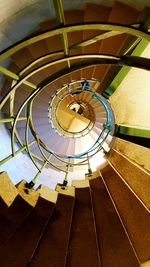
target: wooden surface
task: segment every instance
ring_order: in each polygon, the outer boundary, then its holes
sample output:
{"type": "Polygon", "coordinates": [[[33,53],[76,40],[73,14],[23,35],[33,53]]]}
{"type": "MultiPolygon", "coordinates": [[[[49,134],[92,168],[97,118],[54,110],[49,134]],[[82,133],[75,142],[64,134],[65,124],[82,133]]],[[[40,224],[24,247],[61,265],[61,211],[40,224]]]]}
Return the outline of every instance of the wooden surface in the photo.
{"type": "Polygon", "coordinates": [[[1,197],[7,205],[8,206],[10,206],[18,194],[18,191],[9,178],[7,173],[6,172],[2,172],[1,174],[0,172],[0,195],[1,197]]]}
{"type": "MultiPolygon", "coordinates": [[[[32,210],[32,206],[29,205],[26,201],[22,199],[22,197],[18,195],[15,199],[11,206],[10,206],[4,214],[4,215],[2,214],[0,218],[0,247],[2,247],[8,241],[11,236],[18,228],[29,215],[32,210]]],[[[1,267],[1,263],[0,265],[1,267]]]]}
{"type": "Polygon", "coordinates": [[[99,267],[100,265],[98,246],[97,242],[95,224],[92,209],[90,190],[89,188],[77,188],[75,193],[76,197],[75,200],[75,204],[72,223],[70,239],[69,246],[68,250],[67,263],[66,267],[78,267],[76,266],[85,267],[99,267]]]}
{"type": "MultiPolygon", "coordinates": [[[[132,190],[125,182],[115,171],[111,166],[106,166],[102,171],[102,176],[114,201],[121,218],[135,249],[138,257],[141,262],[145,262],[149,259],[150,251],[150,214],[149,212],[132,190]]],[[[128,176],[130,177],[130,172],[128,172],[128,176]]]]}
{"type": "Polygon", "coordinates": [[[45,230],[45,234],[44,234],[38,247],[34,254],[34,255],[30,262],[28,266],[31,267],[38,267],[36,266],[45,267],[63,267],[65,266],[67,249],[68,249],[68,243],[69,239],[72,216],[74,202],[74,198],[72,197],[60,194],[57,201],[56,206],[50,221],[49,222],[45,230]]]}
{"type": "Polygon", "coordinates": [[[95,217],[96,227],[97,231],[97,235],[99,246],[99,251],[101,258],[102,266],[107,267],[111,266],[116,267],[120,266],[123,267],[139,267],[139,263],[134,253],[134,251],[126,234],[122,224],[114,207],[110,197],[102,181],[101,177],[95,179],[90,181],[90,186],[92,194],[93,206],[95,217]]]}
{"type": "Polygon", "coordinates": [[[39,198],[37,203],[36,206],[28,217],[21,226],[14,234],[9,240],[0,252],[0,266],[2,267],[6,267],[10,266],[15,267],[26,267],[27,262],[29,261],[32,256],[32,255],[40,240],[43,233],[48,222],[49,217],[50,218],[54,208],[54,203],[48,201],[42,198],[39,198]]]}
{"type": "Polygon", "coordinates": [[[134,164],[135,163],[131,161],[127,158],[117,152],[118,151],[111,150],[107,157],[108,160],[112,165],[119,173],[127,183],[147,207],[149,210],[150,208],[150,176],[149,174],[145,172],[145,170],[141,168],[134,164]]]}
{"type": "Polygon", "coordinates": [[[34,207],[36,204],[40,194],[39,192],[34,190],[35,189],[29,189],[29,194],[27,194],[24,190],[26,181],[22,180],[18,185],[17,187],[20,195],[21,195],[24,200],[34,207]]]}

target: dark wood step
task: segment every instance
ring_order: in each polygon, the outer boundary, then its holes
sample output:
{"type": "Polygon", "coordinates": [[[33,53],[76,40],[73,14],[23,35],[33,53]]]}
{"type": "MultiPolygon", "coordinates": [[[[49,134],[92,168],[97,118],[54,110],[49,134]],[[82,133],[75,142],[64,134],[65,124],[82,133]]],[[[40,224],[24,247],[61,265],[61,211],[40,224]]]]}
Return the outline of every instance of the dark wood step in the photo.
{"type": "Polygon", "coordinates": [[[2,88],[1,95],[0,93],[1,97],[3,97],[4,98],[10,90],[11,89],[12,79],[8,79],[8,77],[6,77],[5,81],[2,88]]]}
{"type": "Polygon", "coordinates": [[[77,71],[73,71],[71,74],[71,79],[72,81],[76,80],[80,80],[81,78],[81,70],[75,70],[77,71]]]}
{"type": "Polygon", "coordinates": [[[2,214],[4,214],[8,208],[7,204],[5,203],[1,196],[0,197],[0,216],[1,218],[2,214]]]}
{"type": "MultiPolygon", "coordinates": [[[[119,2],[116,2],[113,7],[109,17],[108,22],[113,23],[118,23],[126,25],[130,25],[136,22],[139,15],[139,12],[135,9],[129,6],[119,2]]],[[[128,37],[128,35],[126,34],[123,34],[116,36],[103,40],[102,43],[100,51],[101,54],[105,54],[118,55],[120,51],[128,37]]],[[[105,76],[107,71],[109,67],[109,65],[100,65],[96,67],[94,72],[93,77],[96,78],[100,79],[102,81],[105,76]]],[[[98,92],[101,92],[101,87],[99,87],[98,92]]]]}
{"type": "MultiPolygon", "coordinates": [[[[71,25],[82,24],[84,20],[84,10],[69,10],[64,12],[65,21],[65,25],[71,25]]],[[[78,32],[73,32],[67,33],[68,41],[68,43],[69,47],[73,45],[82,41],[83,39],[83,31],[76,31],[78,32]]],[[[69,55],[81,54],[82,52],[82,48],[75,48],[77,49],[72,49],[69,51],[69,55]]]]}
{"type": "MultiPolygon", "coordinates": [[[[107,70],[107,73],[104,78],[100,86],[102,92],[103,91],[104,91],[110,84],[114,78],[117,74],[121,67],[117,66],[110,65],[107,70]]],[[[131,46],[135,41],[138,38],[134,36],[128,36],[126,40],[121,48],[119,52],[120,55],[124,55],[124,54],[131,46]]],[[[148,19],[150,16],[150,8],[146,7],[138,16],[136,20],[136,21],[141,23],[148,19]]],[[[132,52],[128,53],[129,54],[132,52]]]]}
{"type": "Polygon", "coordinates": [[[34,60],[35,59],[36,59],[46,54],[48,54],[48,52],[49,52],[47,47],[44,41],[45,40],[40,40],[42,41],[39,41],[35,43],[28,46],[28,49],[34,60]]]}
{"type": "MultiPolygon", "coordinates": [[[[51,53],[55,51],[59,51],[63,49],[61,41],[61,37],[60,35],[56,35],[52,37],[49,37],[44,40],[47,46],[49,52],[51,53]]],[[[40,31],[42,32],[46,31],[51,30],[57,27],[57,21],[55,20],[48,20],[40,24],[40,31]]]]}
{"type": "MultiPolygon", "coordinates": [[[[29,215],[31,212],[33,208],[33,207],[28,204],[19,194],[15,199],[14,201],[4,214],[4,216],[2,213],[0,220],[0,230],[1,228],[0,235],[0,247],[3,247],[4,245],[12,235],[23,222],[29,215]]],[[[1,267],[1,263],[0,265],[1,267]]]]}
{"type": "Polygon", "coordinates": [[[31,62],[32,62],[34,58],[33,58],[31,54],[27,48],[24,48],[22,49],[14,54],[15,55],[11,55],[13,56],[11,57],[13,61],[15,64],[16,65],[20,68],[18,69],[22,69],[23,68],[31,62]]]}
{"type": "MultiPolygon", "coordinates": [[[[118,23],[126,25],[131,25],[138,21],[137,20],[139,16],[139,11],[127,5],[120,2],[116,2],[113,7],[108,22],[113,23],[118,23]]],[[[101,49],[101,53],[106,54],[104,53],[116,55],[118,54],[118,52],[127,38],[129,36],[126,34],[122,34],[124,35],[121,35],[109,38],[110,39],[103,40],[101,49]],[[111,46],[110,44],[111,41],[111,46]]]]}
{"type": "Polygon", "coordinates": [[[55,204],[46,200],[42,198],[39,198],[37,203],[31,214],[28,217],[21,226],[3,248],[0,253],[0,266],[2,267],[6,267],[10,266],[15,267],[25,267],[35,250],[44,232],[46,226],[51,216],[54,209],[55,204]]]}
{"type": "Polygon", "coordinates": [[[94,66],[91,66],[89,67],[84,68],[80,71],[82,71],[81,74],[81,78],[90,79],[91,79],[93,74],[94,68],[94,66]]]}
{"type": "Polygon", "coordinates": [[[53,215],[47,226],[44,234],[39,245],[36,250],[28,266],[33,267],[33,266],[50,267],[48,266],[54,267],[52,266],[59,267],[65,267],[67,249],[68,247],[68,243],[69,239],[71,222],[74,203],[74,198],[69,196],[61,195],[59,193],[55,209],[53,213],[53,215]]]}
{"type": "Polygon", "coordinates": [[[97,244],[96,232],[95,225],[92,208],[90,190],[89,188],[76,188],[75,196],[75,205],[74,209],[73,220],[71,230],[71,234],[69,246],[66,266],[68,267],[72,266],[73,267],[81,266],[79,267],[96,267],[100,266],[99,255],[97,244]]]}
{"type": "MultiPolygon", "coordinates": [[[[84,21],[84,10],[69,10],[64,12],[65,21],[65,25],[71,25],[82,24],[84,21]]],[[[68,45],[70,47],[77,43],[82,42],[83,38],[83,31],[75,31],[73,32],[69,32],[67,33],[68,45]]],[[[82,48],[80,47],[78,48],[73,48],[69,50],[69,55],[78,55],[82,54],[82,48]]],[[[71,65],[77,62],[80,62],[79,58],[78,60],[73,60],[71,61],[71,65]]],[[[79,70],[79,75],[81,75],[81,70],[79,70]]],[[[71,74],[68,81],[69,83],[71,79],[70,80],[71,74]]]]}
{"type": "MultiPolygon", "coordinates": [[[[63,47],[61,35],[54,35],[56,36],[49,37],[42,41],[45,42],[47,48],[49,53],[51,53],[59,51],[63,51],[63,47]]],[[[58,27],[57,22],[56,20],[49,20],[40,24],[40,30],[41,32],[54,29],[54,28],[58,27]]],[[[66,66],[68,65],[65,63],[60,63],[59,65],[55,65],[51,67],[47,70],[44,70],[52,74],[53,73],[66,66]]],[[[51,61],[55,60],[61,57],[59,56],[53,56],[52,58],[51,56],[51,61]]]]}
{"type": "MultiPolygon", "coordinates": [[[[85,7],[85,11],[84,20],[85,23],[91,22],[96,23],[96,22],[100,23],[105,22],[108,20],[111,10],[111,8],[102,5],[98,5],[93,3],[87,3],[85,7]]],[[[102,43],[101,41],[98,41],[94,43],[85,47],[83,47],[83,53],[86,54],[90,54],[99,53],[100,48],[102,43]]],[[[95,31],[90,30],[86,30],[83,34],[83,40],[85,40],[92,37],[102,33],[104,31],[99,31],[93,30],[95,31]]]]}
{"type": "Polygon", "coordinates": [[[67,74],[61,77],[62,87],[63,85],[64,84],[72,82],[71,81],[71,74],[69,74],[71,73],[67,74]]]}
{"type": "Polygon", "coordinates": [[[126,234],[123,226],[119,218],[114,206],[100,176],[98,178],[90,180],[90,184],[92,195],[93,208],[94,210],[98,241],[99,245],[99,251],[101,259],[102,265],[104,267],[111,267],[109,266],[118,267],[118,266],[125,267],[138,267],[139,263],[135,255],[134,251],[126,234]]]}
{"type": "MultiPolygon", "coordinates": [[[[126,229],[130,239],[134,247],[138,257],[141,262],[145,262],[149,259],[150,251],[150,233],[149,229],[150,223],[150,216],[149,212],[132,190],[125,182],[122,177],[118,175],[112,167],[108,165],[101,171],[103,178],[110,193],[112,197],[126,229]]],[[[128,176],[130,177],[130,172],[128,172],[128,176]]]]}

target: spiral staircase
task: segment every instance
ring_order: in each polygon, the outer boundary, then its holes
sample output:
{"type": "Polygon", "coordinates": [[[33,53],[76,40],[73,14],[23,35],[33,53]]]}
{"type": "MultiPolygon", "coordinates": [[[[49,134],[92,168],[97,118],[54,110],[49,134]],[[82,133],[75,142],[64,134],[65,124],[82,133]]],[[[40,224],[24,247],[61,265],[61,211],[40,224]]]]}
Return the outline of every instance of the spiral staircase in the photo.
{"type": "MultiPolygon", "coordinates": [[[[0,53],[1,62],[10,59],[7,68],[1,65],[0,70],[5,78],[1,92],[1,100],[0,104],[1,114],[0,123],[5,130],[3,134],[4,142],[6,137],[9,142],[9,149],[0,161],[1,168],[0,179],[0,267],[73,267],[81,266],[94,267],[150,267],[150,168],[149,164],[150,154],[149,129],[138,129],[136,125],[131,126],[123,124],[116,119],[116,110],[109,99],[116,89],[113,85],[125,74],[124,67],[128,71],[131,67],[150,71],[150,60],[141,56],[141,48],[146,47],[150,39],[149,33],[149,23],[150,11],[148,7],[140,11],[128,5],[116,1],[112,7],[93,3],[86,3],[82,9],[64,9],[62,1],[58,0],[53,2],[57,18],[44,21],[39,24],[38,30],[0,53]],[[14,181],[7,173],[17,165],[19,160],[21,165],[18,169],[20,180],[14,181]]],[[[18,176],[17,167],[14,175],[18,176]]]]}

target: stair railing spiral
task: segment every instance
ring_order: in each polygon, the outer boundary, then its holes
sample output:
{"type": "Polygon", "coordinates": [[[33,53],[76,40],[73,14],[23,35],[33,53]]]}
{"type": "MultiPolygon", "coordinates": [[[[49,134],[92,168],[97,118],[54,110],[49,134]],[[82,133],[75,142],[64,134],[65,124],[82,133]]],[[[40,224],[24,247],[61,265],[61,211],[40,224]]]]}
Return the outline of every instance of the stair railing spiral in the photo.
{"type": "MultiPolygon", "coordinates": [[[[84,79],[82,80],[77,80],[70,83],[66,85],[60,89],[55,93],[51,96],[51,102],[50,100],[49,105],[48,114],[49,120],[56,132],[60,133],[58,134],[60,135],[68,137],[77,138],[81,137],[89,133],[93,127],[93,124],[91,120],[90,120],[88,124],[83,130],[76,132],[68,131],[65,129],[63,127],[60,123],[57,115],[57,111],[62,100],[63,100],[68,97],[66,96],[87,92],[89,92],[85,89],[90,89],[92,95],[92,90],[94,93],[94,91],[91,84],[89,83],[96,82],[99,84],[99,82],[95,80],[86,79],[89,85],[83,86],[85,85],[81,86],[82,81],[84,84],[85,80],[84,79]],[[75,82],[77,85],[76,89],[72,88],[72,83],[74,86],[75,82]],[[55,104],[52,103],[56,100],[54,99],[58,99],[55,104]],[[55,125],[53,122],[54,119],[55,125]]],[[[89,106],[88,108],[92,110],[93,109],[89,106]]],[[[78,100],[77,102],[79,103],[80,101],[78,100]]]]}
{"type": "MultiPolygon", "coordinates": [[[[0,111],[9,99],[10,112],[10,116],[6,118],[1,118],[0,122],[7,123],[7,122],[11,123],[12,128],[11,135],[11,139],[12,153],[4,159],[0,161],[0,165],[1,165],[22,151],[27,151],[31,159],[38,171],[37,175],[33,178],[34,182],[38,176],[47,165],[52,166],[57,169],[64,172],[66,176],[70,167],[74,165],[89,165],[89,159],[101,149],[105,140],[113,128],[112,118],[112,114],[103,98],[96,93],[85,87],[84,90],[93,94],[93,98],[102,103],[105,108],[107,115],[107,119],[102,132],[92,147],[83,153],[75,155],[61,155],[47,148],[35,131],[32,120],[32,103],[36,96],[49,84],[63,75],[70,73],[73,71],[86,67],[98,64],[115,64],[121,66],[125,65],[145,69],[150,71],[150,59],[125,55],[119,57],[111,55],[89,54],[82,54],[74,56],[67,56],[66,58],[64,51],[59,51],[47,54],[31,62],[22,70],[18,74],[0,65],[0,72],[13,79],[12,85],[9,91],[4,98],[0,101],[0,111]],[[28,81],[30,77],[44,69],[65,62],[70,62],[70,68],[65,68],[51,75],[46,79],[42,81],[38,86],[28,81]],[[14,115],[14,107],[15,93],[21,84],[26,84],[32,90],[30,95],[22,104],[16,115],[14,115]],[[17,122],[22,120],[26,121],[25,134],[25,145],[23,142],[17,131],[17,122]],[[41,152],[42,157],[40,157],[31,152],[31,146],[36,142],[41,152]],[[63,167],[52,163],[51,156],[53,156],[58,159],[64,164],[63,167]],[[33,70],[30,69],[38,63],[42,63],[45,59],[49,59],[49,62],[38,67],[33,70]],[[30,128],[34,139],[29,143],[28,132],[30,128]],[[15,144],[17,141],[20,147],[21,148],[15,151],[15,144]],[[100,140],[106,130],[108,132],[101,143],[100,140]],[[54,55],[62,58],[51,61],[51,59],[54,55]],[[72,158],[80,161],[77,163],[70,162],[72,158]],[[26,108],[25,116],[21,116],[21,112],[26,108]],[[72,63],[73,60],[83,60],[79,63],[72,63]],[[42,166],[39,167],[36,160],[42,162],[42,166]],[[48,156],[44,155],[46,151],[50,154],[48,156]],[[69,158],[69,164],[67,161],[69,158]]],[[[22,41],[17,43],[0,53],[0,62],[10,57],[15,53],[23,48],[27,47],[29,44],[33,44],[39,41],[55,35],[65,34],[76,31],[97,30],[102,30],[108,32],[113,36],[124,33],[132,35],[142,39],[143,38],[150,41],[150,36],[147,29],[142,30],[142,27],[138,28],[133,26],[128,26],[106,23],[84,23],[86,24],[74,25],[70,25],[44,32],[25,39],[22,41]]],[[[85,41],[75,44],[67,49],[71,50],[73,48],[74,48],[89,40],[83,40],[85,41]]],[[[105,33],[101,33],[98,40],[102,40],[107,37],[105,33]]],[[[77,93],[77,90],[73,91],[77,93]]]]}

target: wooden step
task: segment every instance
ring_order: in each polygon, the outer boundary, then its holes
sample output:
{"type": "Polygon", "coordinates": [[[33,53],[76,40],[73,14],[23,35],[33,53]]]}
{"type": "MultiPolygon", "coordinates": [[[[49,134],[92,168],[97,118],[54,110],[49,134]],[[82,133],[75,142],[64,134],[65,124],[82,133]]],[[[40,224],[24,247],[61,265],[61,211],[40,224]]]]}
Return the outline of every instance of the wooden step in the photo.
{"type": "MultiPolygon", "coordinates": [[[[93,3],[86,3],[85,9],[84,22],[85,23],[91,22],[96,23],[104,23],[108,20],[111,10],[111,8],[102,5],[98,5],[93,3]]],[[[98,41],[94,43],[85,47],[83,47],[83,52],[84,54],[99,53],[100,48],[101,44],[101,41],[98,41]]],[[[90,30],[86,30],[83,34],[83,40],[85,40],[102,33],[104,31],[100,31],[94,30],[95,31],[90,30]]]]}
{"type": "MultiPolygon", "coordinates": [[[[63,46],[62,42],[61,35],[54,35],[56,36],[49,37],[43,40],[43,41],[46,45],[47,49],[48,49],[49,53],[51,53],[59,51],[63,51],[63,46]]],[[[47,30],[51,30],[57,27],[57,21],[55,20],[49,20],[40,24],[40,31],[42,32],[47,30]]],[[[48,70],[49,70],[49,73],[53,73],[61,69],[66,66],[67,66],[66,63],[60,63],[59,65],[50,67],[48,70]]],[[[51,61],[52,61],[56,59],[60,58],[60,56],[53,56],[52,58],[51,56],[51,61]]]]}
{"type": "Polygon", "coordinates": [[[54,209],[54,203],[48,201],[40,197],[35,207],[31,213],[21,226],[3,248],[0,253],[0,266],[2,267],[6,267],[10,266],[15,267],[26,267],[27,262],[29,261],[40,240],[48,223],[49,219],[50,219],[54,209]]]}
{"type": "Polygon", "coordinates": [[[69,74],[71,73],[67,74],[61,77],[62,86],[64,84],[66,84],[71,82],[71,74],[69,74]]]}
{"type": "MultiPolygon", "coordinates": [[[[89,3],[87,3],[85,7],[85,11],[84,20],[85,23],[92,22],[106,22],[108,19],[111,9],[107,7],[100,5],[89,3]]],[[[102,41],[98,41],[82,48],[83,54],[94,54],[99,53],[102,41]]],[[[86,40],[103,32],[104,31],[99,31],[93,30],[95,31],[89,30],[87,30],[83,32],[83,40],[86,40]]],[[[81,74],[83,78],[89,78],[93,77],[93,72],[95,68],[94,66],[91,67],[82,69],[82,74],[81,74]]]]}
{"type": "MultiPolygon", "coordinates": [[[[113,7],[109,18],[108,21],[108,22],[113,23],[118,23],[126,25],[130,25],[136,22],[139,14],[139,12],[131,7],[122,3],[118,2],[116,2],[113,7]]],[[[122,35],[115,36],[102,41],[101,50],[100,48],[100,53],[103,54],[117,55],[127,39],[128,35],[126,34],[120,34],[122,35]]],[[[99,78],[97,79],[103,80],[104,77],[108,69],[109,65],[100,65],[95,68],[95,71],[93,75],[94,78],[99,78]]],[[[98,92],[101,92],[101,88],[100,89],[99,87],[98,92]]]]}
{"type": "Polygon", "coordinates": [[[111,150],[107,156],[107,159],[117,171],[124,179],[126,182],[133,190],[147,207],[149,210],[150,208],[150,177],[149,173],[145,172],[145,170],[141,168],[132,161],[127,158],[116,151],[115,150],[111,150]]]}
{"type": "MultiPolygon", "coordinates": [[[[84,11],[82,10],[69,10],[64,12],[65,21],[65,25],[69,25],[82,24],[84,20],[84,11]]],[[[83,31],[76,31],[78,32],[73,32],[67,33],[68,41],[68,43],[69,47],[70,47],[75,44],[81,42],[83,39],[83,31]]],[[[70,55],[82,54],[82,48],[77,48],[75,49],[71,49],[69,52],[70,55]]]]}
{"type": "MultiPolygon", "coordinates": [[[[127,5],[120,2],[116,2],[113,7],[109,18],[108,22],[113,23],[118,23],[126,25],[131,25],[138,21],[137,20],[139,16],[139,11],[138,11],[130,6],[127,5]]],[[[113,37],[110,39],[103,40],[102,46],[101,49],[101,53],[105,54],[106,53],[116,55],[118,55],[118,52],[127,38],[127,34],[123,35],[121,35],[113,37]],[[111,41],[111,45],[110,47],[110,43],[111,41]]]]}
{"type": "MultiPolygon", "coordinates": [[[[110,193],[118,211],[121,219],[132,243],[134,247],[138,257],[141,263],[146,261],[149,259],[150,251],[150,233],[149,229],[150,223],[150,215],[148,209],[143,204],[140,200],[135,194],[133,190],[128,186],[124,180],[112,167],[108,165],[103,169],[101,171],[104,183],[110,193]]],[[[128,176],[131,180],[130,172],[128,172],[128,176]]]]}
{"type": "MultiPolygon", "coordinates": [[[[71,25],[82,24],[84,21],[84,10],[69,10],[64,12],[65,21],[65,25],[71,25]]],[[[67,34],[68,42],[68,46],[70,47],[75,44],[81,42],[82,42],[83,38],[83,31],[79,31],[75,32],[76,31],[68,33],[67,34]]],[[[74,48],[69,50],[69,55],[78,55],[82,54],[82,48],[74,48]]],[[[71,63],[71,65],[76,62],[80,62],[80,60],[72,60],[71,63]]],[[[80,73],[79,75],[81,78],[81,71],[82,70],[77,71],[80,73]]],[[[71,78],[70,80],[74,79],[70,73],[71,78]]],[[[69,80],[68,82],[70,82],[69,80]]]]}
{"type": "Polygon", "coordinates": [[[75,194],[75,204],[72,223],[70,240],[69,244],[66,267],[70,267],[70,266],[74,267],[78,266],[82,267],[86,266],[87,267],[96,267],[100,266],[100,264],[98,248],[95,225],[91,201],[90,189],[88,187],[86,188],[77,188],[75,194]]]}
{"type": "Polygon", "coordinates": [[[28,46],[28,49],[34,60],[35,59],[36,59],[44,55],[48,54],[48,52],[49,52],[47,47],[44,41],[42,40],[40,41],[39,41],[35,43],[28,46]]]}
{"type": "Polygon", "coordinates": [[[93,74],[94,66],[90,66],[90,67],[83,68],[82,71],[81,78],[87,79],[91,79],[91,78],[93,74]]]}
{"type": "MultiPolygon", "coordinates": [[[[51,53],[55,51],[59,51],[62,50],[63,46],[62,48],[61,37],[60,35],[56,35],[52,37],[50,37],[45,39],[44,42],[45,42],[49,52],[51,53]]],[[[57,27],[57,21],[55,20],[48,20],[40,24],[40,31],[43,32],[49,30],[51,30],[57,27]]]]}
{"type": "Polygon", "coordinates": [[[1,196],[0,197],[0,216],[5,213],[8,207],[4,200],[3,200],[1,196]]]}
{"type": "MultiPolygon", "coordinates": [[[[29,215],[30,214],[32,210],[32,206],[27,203],[20,195],[17,195],[17,196],[11,205],[4,214],[3,216],[3,213],[0,219],[0,230],[1,228],[0,235],[0,247],[3,247],[4,245],[15,232],[29,215]]],[[[0,264],[1,266],[1,261],[0,264]]]]}
{"type": "Polygon", "coordinates": [[[96,225],[97,236],[99,247],[99,252],[101,256],[101,260],[102,266],[107,267],[113,266],[114,267],[122,266],[123,267],[138,267],[139,263],[137,259],[133,249],[127,236],[124,228],[115,209],[115,208],[100,176],[98,178],[90,180],[90,186],[91,190],[93,207],[96,225]]]}
{"type": "Polygon", "coordinates": [[[33,58],[31,54],[27,48],[24,48],[22,49],[14,54],[15,55],[11,55],[13,56],[11,57],[14,63],[14,64],[18,66],[20,70],[30,63],[31,62],[33,61],[33,58]]]}
{"type": "Polygon", "coordinates": [[[69,239],[71,222],[74,203],[74,198],[70,196],[59,194],[58,197],[55,209],[53,213],[53,215],[51,219],[47,225],[45,232],[35,252],[28,265],[29,267],[38,266],[50,267],[56,266],[63,267],[65,266],[67,249],[68,247],[68,243],[69,239]]]}
{"type": "Polygon", "coordinates": [[[24,200],[29,204],[34,207],[35,207],[36,204],[38,200],[39,196],[39,192],[35,190],[32,188],[30,189],[28,193],[26,193],[24,189],[25,189],[25,186],[26,182],[27,181],[23,180],[17,184],[17,188],[19,192],[19,193],[24,200]]]}
{"type": "Polygon", "coordinates": [[[115,142],[113,146],[113,149],[117,151],[118,153],[123,155],[124,156],[128,158],[132,161],[139,166],[143,168],[147,171],[150,172],[150,160],[149,162],[150,154],[150,149],[144,147],[133,143],[131,142],[126,141],[119,138],[115,138],[115,142]]]}
{"type": "MultiPolygon", "coordinates": [[[[109,86],[111,82],[117,74],[121,67],[117,66],[110,65],[107,70],[107,73],[106,73],[104,78],[100,86],[101,90],[102,91],[103,91],[109,86]]],[[[129,49],[132,44],[133,44],[136,39],[136,37],[134,36],[128,36],[126,40],[121,48],[119,52],[120,55],[124,55],[125,52],[126,54],[127,49],[129,49]]],[[[150,8],[146,7],[137,17],[137,19],[135,16],[135,21],[140,23],[146,21],[150,16],[150,8]]]]}
{"type": "Polygon", "coordinates": [[[10,179],[7,173],[8,172],[1,172],[0,175],[0,196],[6,204],[8,207],[12,204],[14,200],[17,196],[18,195],[18,191],[17,189],[10,179]]]}

